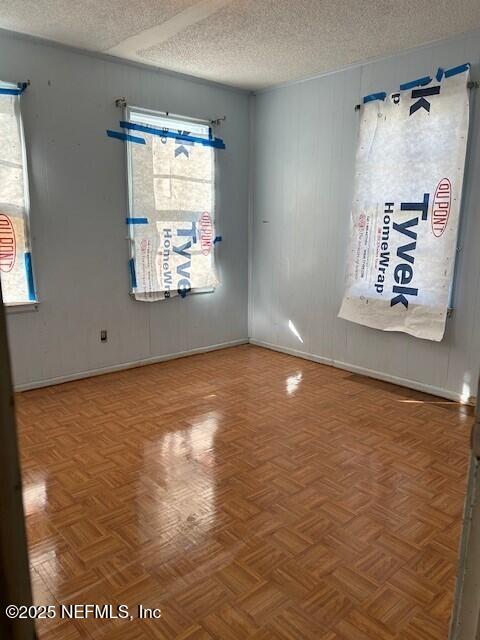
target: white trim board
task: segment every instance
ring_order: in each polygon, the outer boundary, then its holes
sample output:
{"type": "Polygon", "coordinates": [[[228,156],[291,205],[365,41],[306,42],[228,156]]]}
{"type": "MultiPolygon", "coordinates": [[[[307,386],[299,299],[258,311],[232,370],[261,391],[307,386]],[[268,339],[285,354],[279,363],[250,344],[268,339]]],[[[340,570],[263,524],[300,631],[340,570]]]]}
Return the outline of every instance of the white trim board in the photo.
{"type": "Polygon", "coordinates": [[[143,51],[167,41],[179,33],[191,26],[205,20],[218,11],[232,0],[198,0],[195,4],[176,14],[171,18],[161,23],[133,35],[124,40],[106,51],[107,54],[124,58],[142,61],[144,59],[137,53],[143,49],[143,51]]]}
{"type": "Polygon", "coordinates": [[[441,388],[414,381],[343,362],[294,349],[273,344],[252,338],[246,338],[173,353],[109,366],[65,375],[38,381],[19,384],[14,387],[15,392],[21,392],[39,388],[51,386],[77,380],[148,365],[208,352],[246,344],[250,344],[337,368],[422,392],[455,401],[465,403],[461,395],[441,388]]]}
{"type": "Polygon", "coordinates": [[[474,404],[475,399],[471,397],[466,402],[460,393],[452,392],[442,388],[411,380],[369,369],[349,363],[343,362],[298,350],[273,344],[256,339],[250,338],[251,344],[298,357],[351,372],[425,393],[455,401],[464,404],[474,404]]]}
{"type": "Polygon", "coordinates": [[[249,343],[249,339],[246,338],[192,349],[184,351],[167,354],[130,362],[122,363],[101,368],[83,371],[38,381],[20,384],[14,386],[14,391],[19,392],[60,384],[77,380],[106,374],[129,369],[158,363],[170,360],[227,348],[249,343]]]}

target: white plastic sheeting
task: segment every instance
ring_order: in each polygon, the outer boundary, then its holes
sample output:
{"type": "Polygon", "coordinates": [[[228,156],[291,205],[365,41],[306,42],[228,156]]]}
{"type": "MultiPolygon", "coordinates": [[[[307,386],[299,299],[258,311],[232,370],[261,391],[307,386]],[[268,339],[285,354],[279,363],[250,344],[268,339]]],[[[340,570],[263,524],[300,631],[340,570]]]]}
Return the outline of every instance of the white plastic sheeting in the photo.
{"type": "Polygon", "coordinates": [[[155,301],[178,295],[211,291],[218,285],[214,254],[215,228],[215,147],[210,143],[221,142],[212,138],[209,125],[163,116],[157,113],[129,107],[126,113],[129,139],[127,143],[129,186],[129,216],[128,220],[131,254],[132,292],[136,300],[155,301]]]}
{"type": "Polygon", "coordinates": [[[15,85],[0,82],[0,253],[0,272],[3,300],[5,304],[20,304],[34,302],[36,298],[33,282],[28,218],[29,208],[27,168],[20,104],[22,90],[15,85]]]}
{"type": "Polygon", "coordinates": [[[426,77],[401,86],[399,92],[391,94],[373,94],[364,98],[356,160],[356,172],[344,295],[339,317],[367,326],[387,331],[401,331],[417,337],[438,341],[443,337],[454,269],[469,120],[468,80],[469,64],[446,71],[439,69],[435,78],[426,77]]]}

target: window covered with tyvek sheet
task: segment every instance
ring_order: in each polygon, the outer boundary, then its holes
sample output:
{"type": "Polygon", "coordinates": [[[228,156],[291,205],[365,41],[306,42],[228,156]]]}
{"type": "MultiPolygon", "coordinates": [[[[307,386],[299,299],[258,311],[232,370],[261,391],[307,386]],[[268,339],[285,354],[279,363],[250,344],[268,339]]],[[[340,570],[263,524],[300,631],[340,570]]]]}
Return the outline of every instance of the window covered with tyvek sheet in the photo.
{"type": "Polygon", "coordinates": [[[128,108],[127,113],[128,122],[141,129],[130,131],[140,142],[127,141],[129,176],[130,211],[128,220],[131,251],[132,291],[136,299],[150,301],[160,300],[174,296],[213,290],[218,284],[214,256],[214,189],[215,169],[214,148],[208,144],[212,134],[209,126],[128,108]],[[148,128],[155,130],[153,134],[148,133],[148,128]]]}
{"type": "Polygon", "coordinates": [[[25,147],[20,109],[21,91],[16,86],[0,82],[0,252],[0,272],[3,300],[5,304],[20,304],[35,301],[31,263],[28,217],[29,210],[28,187],[25,147]]]}

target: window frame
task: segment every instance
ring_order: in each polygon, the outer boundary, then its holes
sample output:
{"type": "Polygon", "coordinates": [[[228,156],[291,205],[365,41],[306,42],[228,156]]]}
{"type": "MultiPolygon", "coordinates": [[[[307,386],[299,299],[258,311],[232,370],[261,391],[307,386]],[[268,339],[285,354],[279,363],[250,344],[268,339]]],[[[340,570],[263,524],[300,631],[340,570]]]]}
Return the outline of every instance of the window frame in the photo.
{"type": "Polygon", "coordinates": [[[30,274],[26,274],[27,282],[27,286],[30,295],[30,286],[27,280],[30,280],[33,288],[33,293],[34,297],[19,301],[8,302],[3,299],[3,288],[2,291],[2,299],[3,305],[7,313],[18,313],[26,311],[37,311],[39,302],[33,261],[32,238],[30,222],[30,210],[31,212],[29,173],[27,148],[21,101],[21,97],[27,85],[27,84],[12,83],[0,80],[0,89],[5,89],[19,92],[12,97],[18,98],[14,107],[14,111],[16,116],[22,155],[22,161],[24,208],[25,210],[23,218],[25,243],[25,253],[30,253],[30,274]]]}
{"type": "MultiPolygon", "coordinates": [[[[214,124],[211,120],[195,118],[178,114],[131,105],[124,103],[123,108],[123,119],[128,122],[135,122],[131,118],[131,113],[159,119],[159,121],[170,120],[172,128],[177,128],[177,125],[199,125],[203,127],[208,127],[209,137],[213,139],[213,128],[214,124]]],[[[133,218],[136,214],[133,204],[133,174],[131,149],[133,143],[127,140],[125,146],[125,152],[127,171],[127,185],[128,217],[133,218]]],[[[211,197],[214,228],[216,227],[216,188],[218,173],[218,164],[217,155],[213,150],[212,155],[212,193],[211,197]]],[[[210,294],[215,292],[221,282],[217,261],[214,257],[214,266],[218,279],[218,285],[192,289],[188,295],[197,294],[210,294]]],[[[129,265],[135,257],[134,248],[134,238],[132,229],[129,225],[127,241],[129,265]]],[[[132,300],[142,303],[146,300],[137,299],[131,277],[130,280],[129,294],[132,300]]],[[[167,296],[155,301],[160,302],[170,298],[167,296]]],[[[161,127],[160,121],[158,124],[150,123],[155,127],[161,127]]],[[[215,244],[213,243],[211,251],[215,251],[215,244]]]]}

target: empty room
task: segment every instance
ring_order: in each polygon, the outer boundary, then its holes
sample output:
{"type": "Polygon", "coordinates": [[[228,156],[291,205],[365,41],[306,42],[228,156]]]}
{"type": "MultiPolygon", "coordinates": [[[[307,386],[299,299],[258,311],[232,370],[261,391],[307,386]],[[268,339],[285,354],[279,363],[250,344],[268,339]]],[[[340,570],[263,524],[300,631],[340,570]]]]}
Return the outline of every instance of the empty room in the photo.
{"type": "Polygon", "coordinates": [[[480,364],[480,9],[478,1],[222,0],[89,0],[0,0],[0,639],[5,640],[474,640],[480,637],[480,433],[476,411],[480,364]]]}

